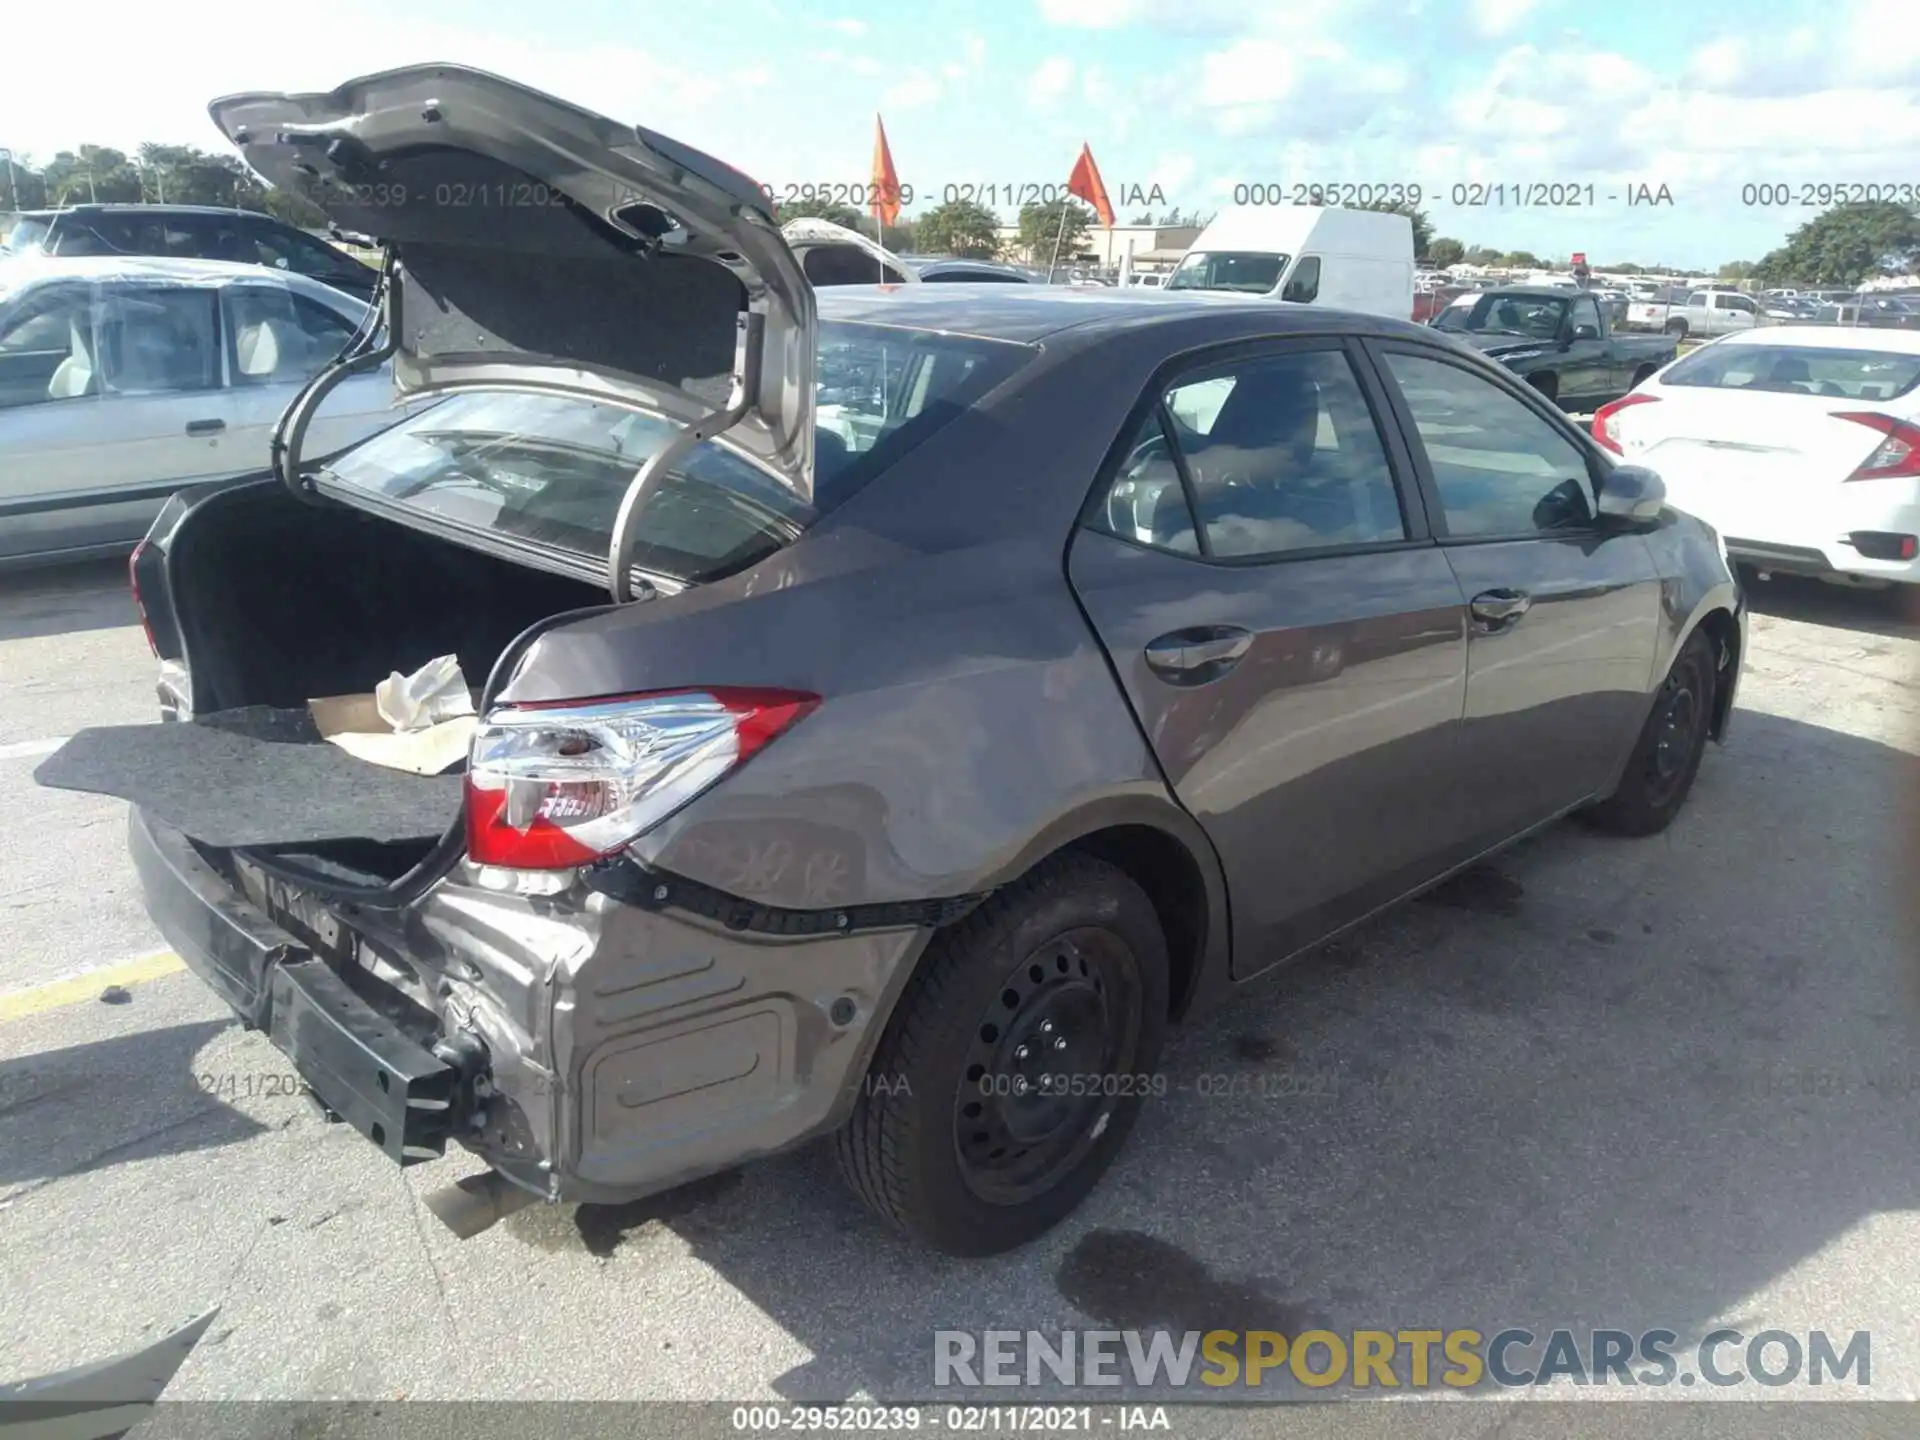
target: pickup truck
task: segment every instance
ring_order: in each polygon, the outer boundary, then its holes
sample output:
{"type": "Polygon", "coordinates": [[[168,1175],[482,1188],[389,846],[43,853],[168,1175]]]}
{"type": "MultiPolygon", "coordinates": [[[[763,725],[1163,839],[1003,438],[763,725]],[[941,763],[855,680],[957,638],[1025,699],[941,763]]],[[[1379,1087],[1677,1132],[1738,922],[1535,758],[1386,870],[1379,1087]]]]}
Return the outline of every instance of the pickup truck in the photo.
{"type": "Polygon", "coordinates": [[[1509,287],[1461,295],[1430,323],[1515,371],[1562,408],[1580,414],[1624,395],[1677,356],[1677,340],[1662,336],[1633,337],[1614,334],[1592,294],[1554,288],[1509,287]]]}
{"type": "Polygon", "coordinates": [[[1757,323],[1759,311],[1753,299],[1741,293],[1719,290],[1701,290],[1690,293],[1684,307],[1671,307],[1662,327],[1663,331],[1679,339],[1689,337],[1712,338],[1753,327],[1757,323]]]}

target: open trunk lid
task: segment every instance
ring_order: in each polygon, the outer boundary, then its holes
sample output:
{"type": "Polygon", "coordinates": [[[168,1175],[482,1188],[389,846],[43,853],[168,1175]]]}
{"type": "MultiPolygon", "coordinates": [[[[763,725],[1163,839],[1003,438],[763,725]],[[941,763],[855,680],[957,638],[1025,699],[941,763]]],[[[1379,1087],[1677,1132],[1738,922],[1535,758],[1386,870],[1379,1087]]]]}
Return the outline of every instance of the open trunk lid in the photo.
{"type": "Polygon", "coordinates": [[[247,93],[218,99],[209,108],[217,125],[266,179],[313,202],[339,228],[372,236],[391,252],[389,311],[396,389],[403,398],[483,387],[554,391],[622,403],[691,428],[736,405],[744,411],[718,441],[755,459],[805,501],[812,496],[815,316],[813,292],[761,189],[743,173],[659,133],[603,117],[497,76],[457,65],[401,68],[354,80],[326,94],[247,93]]]}

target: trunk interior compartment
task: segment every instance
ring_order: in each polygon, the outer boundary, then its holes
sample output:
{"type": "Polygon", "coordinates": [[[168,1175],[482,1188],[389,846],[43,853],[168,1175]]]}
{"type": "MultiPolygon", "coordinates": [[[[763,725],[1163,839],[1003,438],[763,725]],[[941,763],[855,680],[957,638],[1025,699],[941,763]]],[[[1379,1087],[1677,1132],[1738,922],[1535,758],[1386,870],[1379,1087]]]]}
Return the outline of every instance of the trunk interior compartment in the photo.
{"type": "Polygon", "coordinates": [[[190,679],[193,720],[80,730],[35,770],[40,784],[119,797],[208,847],[276,850],[323,880],[395,879],[459,818],[463,788],[460,773],[421,776],[358,759],[322,738],[307,708],[313,698],[368,692],[395,670],[407,674],[439,655],[454,654],[476,693],[503,652],[527,627],[562,613],[607,603],[603,591],[585,583],[512,563],[344,506],[302,502],[269,479],[208,495],[187,513],[167,543],[165,595],[142,595],[150,610],[166,606],[177,629],[190,679]]]}

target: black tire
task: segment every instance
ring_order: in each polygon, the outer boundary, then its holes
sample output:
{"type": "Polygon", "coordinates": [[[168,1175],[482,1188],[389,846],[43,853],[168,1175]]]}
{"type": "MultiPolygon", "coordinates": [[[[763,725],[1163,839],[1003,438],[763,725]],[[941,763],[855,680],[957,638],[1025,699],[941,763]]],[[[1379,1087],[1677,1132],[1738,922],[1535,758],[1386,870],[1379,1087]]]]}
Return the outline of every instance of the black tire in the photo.
{"type": "Polygon", "coordinates": [[[1687,336],[1689,328],[1686,320],[1676,319],[1667,321],[1664,327],[1665,332],[1678,340],[1682,340],[1687,336]]]}
{"type": "Polygon", "coordinates": [[[1649,366],[1642,366],[1635,371],[1630,382],[1629,393],[1636,388],[1655,373],[1655,367],[1649,366]]]}
{"type": "Polygon", "coordinates": [[[1551,372],[1543,372],[1527,377],[1527,383],[1535,389],[1551,402],[1557,403],[1557,376],[1551,372]]]}
{"type": "Polygon", "coordinates": [[[1638,837],[1653,835],[1667,828],[1682,807],[1698,773],[1711,725],[1718,680],[1715,648],[1707,636],[1697,629],[1683,645],[1655,699],[1618,787],[1610,797],[1585,811],[1585,818],[1596,827],[1613,834],[1638,837]]]}
{"type": "Polygon", "coordinates": [[[847,1183],[892,1229],[952,1255],[986,1257],[1023,1245],[1061,1221],[1090,1192],[1118,1153],[1154,1080],[1168,1010],[1168,960],[1164,936],[1149,898],[1124,872],[1100,860],[1070,852],[1046,861],[933,940],[889,1020],[850,1120],[835,1139],[836,1156],[847,1183]],[[1014,1092],[1014,1081],[1030,1073],[1041,1024],[1061,1016],[1048,1045],[1063,1044],[1057,1073],[1079,1081],[1014,1092]]]}

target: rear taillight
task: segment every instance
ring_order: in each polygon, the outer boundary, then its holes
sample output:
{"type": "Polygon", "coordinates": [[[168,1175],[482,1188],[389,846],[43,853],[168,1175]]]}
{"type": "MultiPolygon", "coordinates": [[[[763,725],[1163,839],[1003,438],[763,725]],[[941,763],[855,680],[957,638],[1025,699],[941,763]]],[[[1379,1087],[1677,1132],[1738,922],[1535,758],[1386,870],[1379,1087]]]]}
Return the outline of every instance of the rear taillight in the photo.
{"type": "Polygon", "coordinates": [[[1603,447],[1615,454],[1623,454],[1617,418],[1622,411],[1635,405],[1656,402],[1661,397],[1642,393],[1631,393],[1600,408],[1593,417],[1591,431],[1593,438],[1603,447]]]}
{"type": "Polygon", "coordinates": [[[618,851],[726,776],[818,705],[818,696],[786,690],[714,688],[697,691],[658,692],[578,704],[508,707],[490,713],[475,731],[466,781],[468,855],[476,864],[523,869],[561,869],[588,863],[618,851]]]}
{"type": "Polygon", "coordinates": [[[1881,433],[1885,439],[1846,479],[1850,481],[1890,478],[1920,478],[1920,426],[1877,412],[1834,412],[1833,418],[1860,424],[1881,433]]]}
{"type": "Polygon", "coordinates": [[[139,565],[148,543],[144,538],[136,547],[129,558],[128,567],[129,582],[133,600],[149,647],[156,658],[161,656],[146,608],[140,593],[139,580],[139,565]]]}

